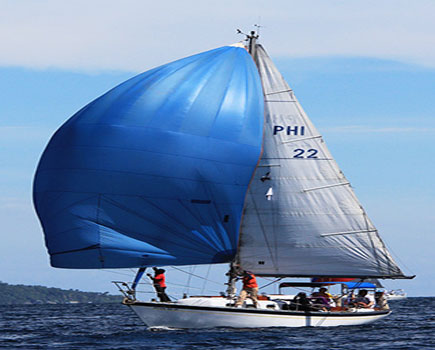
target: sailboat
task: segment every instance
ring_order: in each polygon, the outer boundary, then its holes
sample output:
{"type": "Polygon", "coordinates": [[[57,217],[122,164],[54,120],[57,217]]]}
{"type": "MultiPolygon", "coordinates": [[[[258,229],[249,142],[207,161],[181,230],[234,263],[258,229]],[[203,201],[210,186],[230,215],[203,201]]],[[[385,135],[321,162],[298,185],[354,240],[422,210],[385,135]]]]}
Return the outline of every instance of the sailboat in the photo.
{"type": "Polygon", "coordinates": [[[39,162],[34,181],[34,204],[44,232],[51,265],[60,268],[86,269],[113,268],[140,268],[134,284],[118,284],[125,296],[124,303],[134,311],[146,325],[186,328],[223,327],[277,327],[360,325],[388,316],[389,310],[365,310],[338,308],[325,311],[301,311],[284,308],[290,301],[276,295],[260,297],[258,308],[234,307],[236,271],[248,271],[260,277],[354,278],[362,281],[366,279],[407,278],[395,262],[355,195],[349,183],[328,150],[322,137],[307,116],[290,88],[260,43],[255,32],[250,32],[245,42],[208,51],[172,62],[138,75],[114,88],[84,107],[62,125],[50,140],[39,162]],[[140,301],[135,298],[135,287],[146,267],[209,264],[230,263],[227,293],[223,296],[207,297],[189,297],[172,302],[140,301]]]}
{"type": "Polygon", "coordinates": [[[387,300],[389,301],[398,300],[402,300],[407,298],[407,293],[402,289],[398,289],[394,290],[388,290],[385,295],[387,300]]]}

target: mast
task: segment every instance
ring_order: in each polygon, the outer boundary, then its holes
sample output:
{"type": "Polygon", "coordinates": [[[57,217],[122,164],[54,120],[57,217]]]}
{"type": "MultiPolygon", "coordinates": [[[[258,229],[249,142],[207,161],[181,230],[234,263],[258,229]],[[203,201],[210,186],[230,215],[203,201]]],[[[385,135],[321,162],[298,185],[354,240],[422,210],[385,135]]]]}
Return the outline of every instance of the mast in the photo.
{"type": "Polygon", "coordinates": [[[226,283],[227,287],[227,296],[229,299],[233,299],[236,295],[237,291],[236,286],[237,277],[239,272],[238,265],[237,265],[233,262],[231,263],[230,264],[230,268],[226,275],[228,276],[228,282],[226,283]]]}
{"type": "MultiPolygon", "coordinates": [[[[239,241],[236,255],[234,259],[230,264],[230,268],[226,275],[228,276],[227,289],[227,297],[231,299],[236,295],[236,283],[238,274],[242,272],[242,270],[240,267],[239,260],[240,238],[241,234],[239,231],[239,241]]],[[[259,38],[259,34],[258,34],[253,30],[248,34],[244,33],[239,28],[236,33],[245,35],[246,37],[247,44],[246,48],[249,53],[257,66],[257,62],[255,58],[257,45],[257,39],[259,38]]],[[[244,211],[243,209],[240,225],[240,229],[242,227],[244,211]]],[[[254,172],[249,185],[248,186],[248,190],[250,185],[255,174],[254,172]]],[[[257,164],[258,165],[261,158],[261,154],[257,164]]]]}
{"type": "Polygon", "coordinates": [[[258,34],[257,36],[255,31],[251,31],[250,34],[251,35],[245,35],[247,36],[248,46],[248,51],[254,59],[255,56],[256,50],[256,42],[259,36],[258,34]]]}
{"type": "MultiPolygon", "coordinates": [[[[237,291],[236,286],[237,277],[240,273],[240,267],[238,263],[238,253],[232,262],[230,263],[229,270],[225,275],[228,276],[228,280],[226,284],[227,286],[226,294],[228,299],[233,299],[236,295],[237,291]]],[[[257,44],[256,43],[259,36],[255,31],[251,31],[250,34],[243,33],[240,29],[236,29],[238,34],[243,34],[246,36],[247,46],[247,50],[255,62],[255,56],[257,44]]],[[[243,215],[242,213],[241,222],[243,219],[243,215]]]]}

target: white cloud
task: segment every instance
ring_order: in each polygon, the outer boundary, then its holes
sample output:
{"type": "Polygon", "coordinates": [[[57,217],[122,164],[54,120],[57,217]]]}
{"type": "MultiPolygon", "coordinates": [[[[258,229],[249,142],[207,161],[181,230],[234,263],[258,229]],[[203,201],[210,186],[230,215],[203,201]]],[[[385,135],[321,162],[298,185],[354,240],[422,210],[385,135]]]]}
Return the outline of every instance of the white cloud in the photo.
{"type": "Polygon", "coordinates": [[[413,2],[402,0],[365,0],[353,1],[333,0],[329,1],[309,0],[303,2],[283,0],[270,2],[256,0],[235,2],[227,0],[215,2],[189,0],[185,1],[153,1],[131,0],[122,1],[100,0],[78,0],[69,2],[51,0],[29,1],[7,1],[2,3],[0,26],[0,65],[39,68],[51,67],[82,70],[113,69],[140,71],[191,54],[237,41],[240,37],[234,34],[238,27],[247,30],[261,18],[261,23],[266,27],[262,31],[262,41],[274,57],[294,57],[335,55],[368,56],[406,61],[435,67],[435,46],[432,41],[435,34],[435,2],[428,0],[413,2]]]}

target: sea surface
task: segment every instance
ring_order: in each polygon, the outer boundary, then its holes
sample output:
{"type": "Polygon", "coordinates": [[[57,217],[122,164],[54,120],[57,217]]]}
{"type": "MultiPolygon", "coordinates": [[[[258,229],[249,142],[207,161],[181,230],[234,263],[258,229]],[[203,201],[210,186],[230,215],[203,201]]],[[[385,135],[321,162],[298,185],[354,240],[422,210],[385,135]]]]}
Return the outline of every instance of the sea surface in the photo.
{"type": "Polygon", "coordinates": [[[307,327],[299,328],[241,329],[171,330],[149,330],[130,309],[120,304],[77,304],[55,305],[26,305],[0,306],[0,349],[189,349],[228,350],[255,349],[273,350],[284,349],[421,349],[435,349],[435,298],[409,298],[401,301],[394,301],[390,303],[393,313],[389,317],[369,325],[344,327],[316,328],[307,327]]]}

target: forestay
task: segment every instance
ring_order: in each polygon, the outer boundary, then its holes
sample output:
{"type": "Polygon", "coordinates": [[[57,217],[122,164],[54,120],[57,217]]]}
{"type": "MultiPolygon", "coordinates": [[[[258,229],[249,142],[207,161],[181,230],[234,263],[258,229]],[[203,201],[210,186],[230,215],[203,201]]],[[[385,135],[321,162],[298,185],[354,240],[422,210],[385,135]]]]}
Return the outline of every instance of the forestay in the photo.
{"type": "Polygon", "coordinates": [[[289,87],[262,47],[258,44],[255,57],[262,81],[265,97],[265,128],[262,157],[248,190],[242,222],[238,261],[244,269],[259,275],[292,276],[304,276],[399,277],[403,275],[385,247],[375,228],[357,199],[348,181],[338,167],[328,150],[321,136],[306,115],[289,87]]]}

